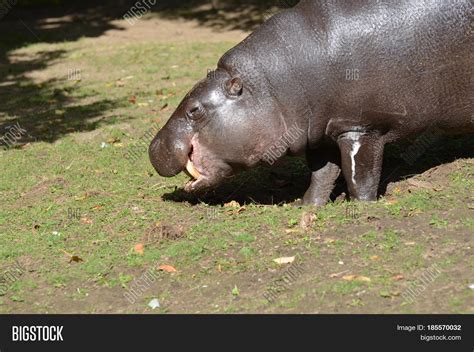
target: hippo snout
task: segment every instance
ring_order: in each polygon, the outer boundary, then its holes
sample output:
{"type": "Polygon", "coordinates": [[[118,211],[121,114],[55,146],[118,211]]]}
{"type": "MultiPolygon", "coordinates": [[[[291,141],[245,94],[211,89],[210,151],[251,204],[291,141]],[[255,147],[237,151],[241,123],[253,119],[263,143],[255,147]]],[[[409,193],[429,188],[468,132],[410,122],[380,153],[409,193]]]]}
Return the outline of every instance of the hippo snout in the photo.
{"type": "Polygon", "coordinates": [[[185,141],[173,138],[166,134],[166,130],[163,130],[158,133],[149,146],[149,154],[150,160],[157,173],[164,177],[171,177],[180,173],[185,167],[188,160],[188,156],[190,152],[190,144],[185,141]]]}

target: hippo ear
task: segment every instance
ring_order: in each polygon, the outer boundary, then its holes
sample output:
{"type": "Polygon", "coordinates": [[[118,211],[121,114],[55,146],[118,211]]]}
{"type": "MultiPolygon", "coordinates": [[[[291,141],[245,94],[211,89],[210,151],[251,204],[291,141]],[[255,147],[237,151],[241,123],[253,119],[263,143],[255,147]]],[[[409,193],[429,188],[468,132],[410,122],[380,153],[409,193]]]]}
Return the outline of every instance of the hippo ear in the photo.
{"type": "Polygon", "coordinates": [[[226,82],[226,86],[225,87],[228,93],[233,96],[238,96],[242,94],[243,87],[243,83],[240,77],[234,77],[232,78],[226,82]]]}

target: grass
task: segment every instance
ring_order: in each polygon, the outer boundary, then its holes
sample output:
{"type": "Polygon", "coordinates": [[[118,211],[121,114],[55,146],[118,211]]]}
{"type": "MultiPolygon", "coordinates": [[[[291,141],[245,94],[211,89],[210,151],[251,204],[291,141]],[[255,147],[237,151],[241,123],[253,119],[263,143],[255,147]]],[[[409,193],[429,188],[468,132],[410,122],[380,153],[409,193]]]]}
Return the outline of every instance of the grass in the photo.
{"type": "MultiPolygon", "coordinates": [[[[245,195],[262,194],[269,199],[275,194],[299,192],[305,188],[307,171],[300,160],[289,161],[274,170],[263,168],[238,176],[221,190],[221,202],[190,199],[175,202],[168,197],[186,182],[185,175],[166,180],[157,176],[144,153],[136,161],[130,162],[123,156],[155,122],[162,126],[185,93],[214,66],[220,56],[235,42],[210,43],[205,42],[166,44],[151,41],[108,45],[93,48],[87,39],[68,42],[29,44],[8,53],[29,58],[50,56],[36,78],[27,78],[28,62],[14,63],[10,68],[0,67],[0,77],[8,77],[7,69],[17,77],[0,112],[0,122],[19,121],[33,138],[28,145],[0,151],[3,168],[0,177],[0,269],[18,260],[26,270],[0,297],[0,312],[118,312],[135,313],[150,312],[147,302],[158,297],[163,307],[154,312],[376,312],[403,312],[405,308],[417,312],[473,312],[472,293],[466,287],[474,269],[462,259],[469,253],[465,243],[472,245],[472,212],[465,208],[474,189],[472,159],[459,160],[438,181],[443,182],[442,190],[404,189],[390,193],[375,203],[351,205],[348,217],[348,202],[337,201],[319,209],[294,207],[286,204],[259,204],[245,195]],[[433,291],[427,290],[424,297],[406,308],[399,294],[418,273],[434,262],[443,262],[446,276],[456,271],[456,278],[440,280],[436,295],[450,298],[439,302],[433,291]],[[263,293],[270,282],[282,275],[286,267],[275,264],[272,259],[293,255],[306,269],[275,304],[264,304],[263,293]],[[178,273],[160,272],[158,279],[148,287],[135,304],[129,304],[122,295],[144,272],[162,264],[172,265],[178,273]],[[317,216],[308,229],[301,228],[303,212],[313,212],[317,216]],[[274,178],[299,181],[296,185],[279,188],[273,182],[274,178]],[[370,282],[346,281],[342,277],[349,274],[370,277],[370,282]],[[222,204],[235,199],[246,205],[242,211],[222,204]],[[71,69],[80,72],[80,78],[67,79],[71,69]],[[144,244],[143,255],[135,251],[136,244],[144,244]]],[[[406,187],[406,181],[399,181],[397,187],[406,187]]]]}

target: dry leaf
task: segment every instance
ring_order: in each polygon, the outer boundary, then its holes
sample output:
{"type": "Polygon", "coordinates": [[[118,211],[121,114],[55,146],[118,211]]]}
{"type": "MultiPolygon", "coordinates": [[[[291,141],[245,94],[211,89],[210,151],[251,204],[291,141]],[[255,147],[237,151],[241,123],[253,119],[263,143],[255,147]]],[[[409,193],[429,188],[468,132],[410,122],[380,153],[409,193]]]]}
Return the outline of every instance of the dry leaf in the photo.
{"type": "Polygon", "coordinates": [[[418,209],[413,209],[415,210],[410,210],[407,214],[408,217],[412,217],[418,214],[421,214],[422,212],[422,211],[418,209]]]}
{"type": "Polygon", "coordinates": [[[116,137],[111,137],[107,139],[106,142],[110,144],[114,144],[115,143],[120,142],[120,138],[116,137]]]}
{"type": "Polygon", "coordinates": [[[239,207],[239,208],[241,207],[239,203],[236,201],[232,201],[228,203],[226,203],[225,202],[224,207],[239,207]]]}
{"type": "Polygon", "coordinates": [[[167,100],[169,98],[174,96],[175,94],[174,92],[170,92],[166,94],[165,94],[163,89],[159,89],[161,90],[156,91],[156,95],[158,96],[160,100],[167,100]]]}
{"type": "Polygon", "coordinates": [[[346,270],[338,273],[334,273],[329,275],[330,278],[336,278],[348,272],[350,270],[346,270]]]}
{"type": "Polygon", "coordinates": [[[296,233],[301,231],[298,229],[285,229],[285,233],[289,234],[290,233],[296,233]]]}
{"type": "Polygon", "coordinates": [[[336,241],[335,239],[331,238],[326,238],[322,241],[325,243],[332,243],[336,241]]]}
{"type": "Polygon", "coordinates": [[[393,275],[392,280],[397,281],[404,279],[404,276],[400,274],[394,276],[393,275]]]}
{"type": "Polygon", "coordinates": [[[69,263],[74,262],[78,263],[79,262],[83,262],[84,260],[78,256],[77,255],[73,255],[70,253],[64,250],[60,250],[63,252],[69,257],[69,263]]]}
{"type": "Polygon", "coordinates": [[[144,247],[143,244],[139,243],[140,244],[136,244],[134,248],[134,251],[139,254],[143,255],[144,251],[144,247]]]}
{"type": "Polygon", "coordinates": [[[370,257],[370,259],[376,261],[374,260],[379,260],[380,257],[378,255],[374,255],[370,257]]]}
{"type": "Polygon", "coordinates": [[[136,104],[137,100],[136,96],[132,96],[129,100],[130,103],[135,104],[136,104]]]}
{"type": "Polygon", "coordinates": [[[300,227],[304,230],[309,230],[312,228],[313,224],[317,217],[315,214],[308,212],[303,212],[300,223],[300,227]]]}
{"type": "Polygon", "coordinates": [[[79,196],[75,196],[74,199],[77,200],[83,200],[89,198],[89,193],[85,192],[87,193],[82,194],[84,195],[79,196]]]}
{"type": "Polygon", "coordinates": [[[84,260],[78,256],[74,255],[73,254],[70,258],[69,263],[74,262],[78,263],[79,262],[83,262],[84,260]]]}
{"type": "Polygon", "coordinates": [[[365,276],[355,275],[346,275],[342,277],[343,279],[344,280],[349,281],[353,281],[370,282],[371,280],[371,279],[365,276]]]}
{"type": "Polygon", "coordinates": [[[160,265],[158,268],[158,270],[162,270],[170,273],[178,272],[177,271],[173,266],[169,265],[160,265]]]}
{"type": "Polygon", "coordinates": [[[82,217],[81,219],[80,217],[80,222],[83,224],[92,224],[93,222],[93,220],[87,217],[82,217]]]}
{"type": "Polygon", "coordinates": [[[292,263],[295,259],[295,257],[293,256],[291,257],[283,257],[275,259],[273,261],[280,265],[283,264],[287,264],[292,263]]]}
{"type": "Polygon", "coordinates": [[[224,207],[239,207],[239,209],[230,209],[226,211],[229,214],[234,214],[236,215],[241,213],[246,210],[246,207],[244,206],[239,206],[241,205],[237,202],[233,201],[232,202],[225,204],[224,203],[224,207]],[[234,202],[236,203],[231,203],[234,202]]]}

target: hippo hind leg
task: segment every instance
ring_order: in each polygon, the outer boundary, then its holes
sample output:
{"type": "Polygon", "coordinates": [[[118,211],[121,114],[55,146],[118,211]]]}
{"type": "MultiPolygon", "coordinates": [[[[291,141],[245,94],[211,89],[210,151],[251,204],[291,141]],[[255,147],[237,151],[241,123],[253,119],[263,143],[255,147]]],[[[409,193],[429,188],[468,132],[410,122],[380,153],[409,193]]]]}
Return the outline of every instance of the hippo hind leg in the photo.
{"type": "Polygon", "coordinates": [[[311,177],[311,183],[303,198],[301,203],[305,205],[314,205],[321,206],[327,203],[334,188],[336,181],[339,176],[341,171],[340,160],[340,155],[336,147],[322,147],[318,149],[307,151],[307,158],[308,164],[312,172],[311,177]]]}
{"type": "Polygon", "coordinates": [[[338,136],[337,141],[341,154],[341,160],[342,170],[348,189],[351,199],[369,201],[373,201],[377,199],[377,194],[381,175],[384,145],[383,139],[376,133],[352,132],[345,132],[338,136]]]}

